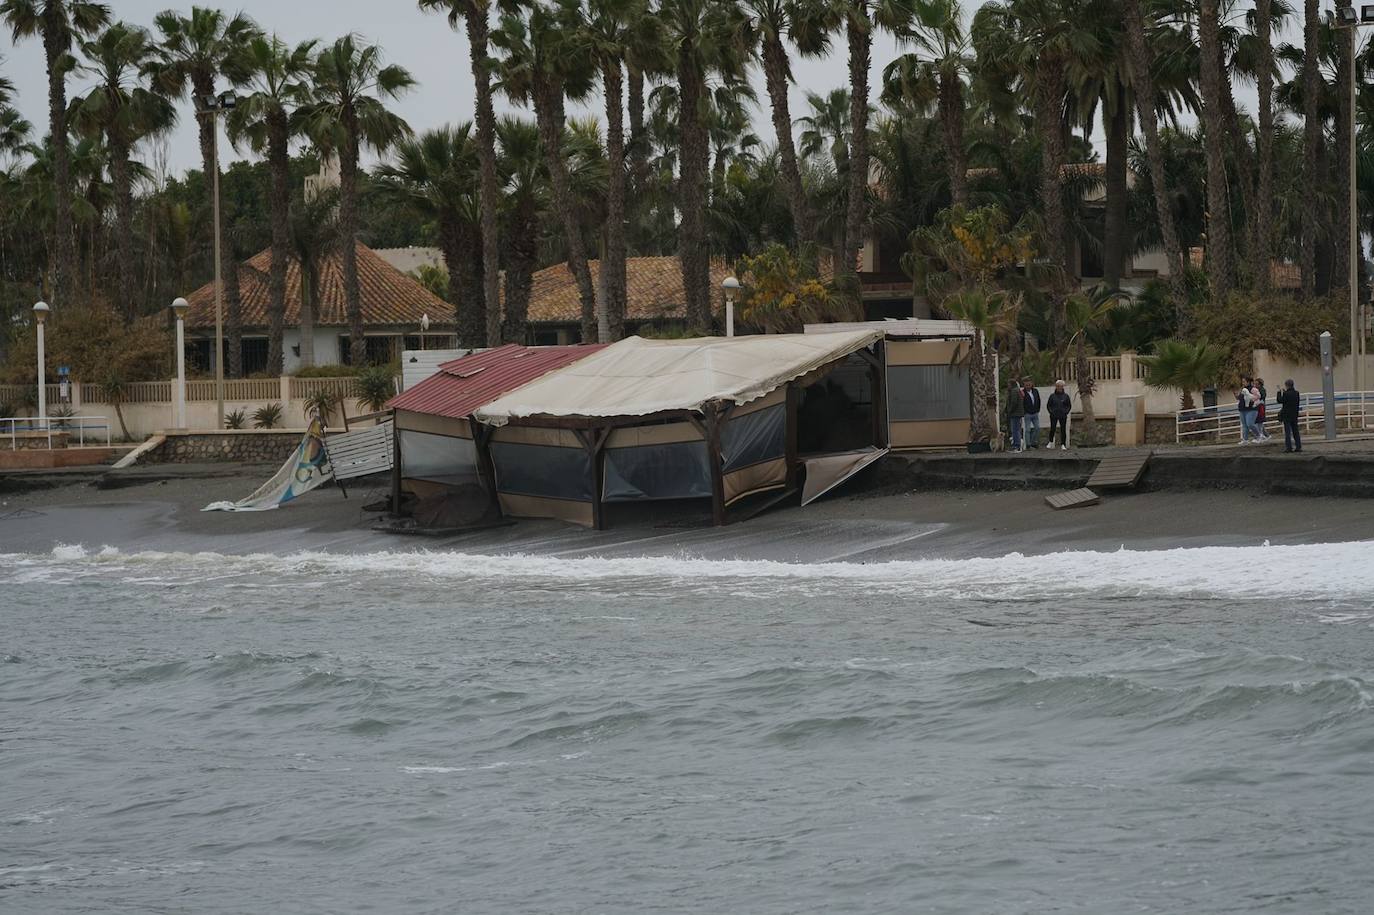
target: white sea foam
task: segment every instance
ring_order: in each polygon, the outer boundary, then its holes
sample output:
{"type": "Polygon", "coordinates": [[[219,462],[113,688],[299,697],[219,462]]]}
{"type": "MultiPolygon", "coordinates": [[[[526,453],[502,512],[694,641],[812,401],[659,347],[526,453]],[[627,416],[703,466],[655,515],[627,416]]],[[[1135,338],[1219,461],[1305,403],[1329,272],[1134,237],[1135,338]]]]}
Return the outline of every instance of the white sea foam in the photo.
{"type": "Polygon", "coordinates": [[[31,579],[40,568],[57,578],[113,573],[146,575],[154,567],[167,583],[203,582],[208,574],[223,580],[241,576],[258,584],[361,575],[402,579],[499,582],[508,587],[584,587],[620,590],[636,588],[723,592],[730,588],[824,587],[849,582],[913,597],[1032,599],[1071,594],[1095,594],[1107,598],[1157,594],[1200,597],[1361,598],[1374,593],[1374,541],[1284,546],[1207,547],[1149,551],[1068,551],[1039,555],[1012,553],[996,558],[930,559],[873,563],[787,563],[774,561],[702,559],[693,557],[565,558],[514,553],[501,555],[432,551],[383,551],[354,554],[302,552],[287,555],[154,552],[123,553],[109,546],[96,551],[64,544],[45,556],[0,553],[0,577],[31,579]]]}

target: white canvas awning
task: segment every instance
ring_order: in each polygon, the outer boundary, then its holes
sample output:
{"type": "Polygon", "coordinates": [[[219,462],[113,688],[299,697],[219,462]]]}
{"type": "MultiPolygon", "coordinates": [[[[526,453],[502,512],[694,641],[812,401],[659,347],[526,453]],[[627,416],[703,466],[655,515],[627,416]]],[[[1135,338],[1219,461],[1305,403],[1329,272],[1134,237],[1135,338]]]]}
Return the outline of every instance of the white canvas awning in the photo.
{"type": "Polygon", "coordinates": [[[843,333],[772,335],[664,340],[630,337],[570,365],[554,371],[478,409],[474,415],[481,422],[501,427],[514,419],[535,416],[570,417],[642,416],[672,410],[700,410],[712,400],[746,404],[793,380],[867,346],[883,337],[880,328],[866,328],[843,333]]]}

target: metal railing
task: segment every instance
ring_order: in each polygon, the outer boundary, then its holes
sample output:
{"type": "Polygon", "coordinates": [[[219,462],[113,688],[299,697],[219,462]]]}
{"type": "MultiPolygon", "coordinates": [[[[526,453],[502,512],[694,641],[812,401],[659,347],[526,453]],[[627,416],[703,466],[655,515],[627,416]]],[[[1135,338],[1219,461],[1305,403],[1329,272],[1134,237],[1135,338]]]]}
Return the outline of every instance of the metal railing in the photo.
{"type": "Polygon", "coordinates": [[[26,417],[0,417],[0,437],[9,437],[11,450],[18,450],[20,438],[45,438],[48,449],[52,448],[53,436],[77,436],[79,446],[85,447],[85,435],[87,431],[104,432],[104,441],[107,448],[111,443],[111,428],[108,416],[76,415],[72,416],[26,417]]]}
{"type": "MultiPolygon", "coordinates": [[[[1187,440],[1212,438],[1219,442],[1233,438],[1239,442],[1242,431],[1239,412],[1235,403],[1176,411],[1176,442],[1181,443],[1187,440]]],[[[1374,418],[1374,391],[1336,392],[1333,397],[1337,430],[1364,430],[1374,418]]],[[[1321,393],[1300,395],[1299,428],[1305,433],[1324,429],[1324,397],[1321,393]]],[[[1278,404],[1268,404],[1266,410],[1267,432],[1282,434],[1278,404]]]]}

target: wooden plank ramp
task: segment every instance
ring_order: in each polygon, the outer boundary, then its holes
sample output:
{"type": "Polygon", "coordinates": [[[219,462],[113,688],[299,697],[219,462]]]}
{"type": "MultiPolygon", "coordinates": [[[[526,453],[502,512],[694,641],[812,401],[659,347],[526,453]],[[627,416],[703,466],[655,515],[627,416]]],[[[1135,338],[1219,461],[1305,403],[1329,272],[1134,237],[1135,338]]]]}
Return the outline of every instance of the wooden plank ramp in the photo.
{"type": "Polygon", "coordinates": [[[1100,462],[1087,482],[1089,488],[1130,488],[1136,486],[1140,480],[1152,455],[1152,451],[1137,452],[1131,451],[1109,456],[1100,462]]]}
{"type": "Polygon", "coordinates": [[[1100,503],[1100,497],[1089,488],[1081,488],[1073,490],[1046,496],[1045,500],[1048,505],[1056,510],[1096,505],[1100,503]]]}

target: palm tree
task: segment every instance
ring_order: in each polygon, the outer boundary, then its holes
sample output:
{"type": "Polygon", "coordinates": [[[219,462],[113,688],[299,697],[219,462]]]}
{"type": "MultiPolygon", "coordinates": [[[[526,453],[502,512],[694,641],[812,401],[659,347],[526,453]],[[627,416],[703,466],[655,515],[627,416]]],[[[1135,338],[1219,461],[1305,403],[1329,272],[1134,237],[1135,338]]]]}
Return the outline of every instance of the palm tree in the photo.
{"type": "Polygon", "coordinates": [[[816,238],[815,229],[798,161],[788,94],[793,78],[790,61],[782,38],[792,30],[792,15],[796,7],[794,0],[744,0],[744,6],[751,14],[760,39],[759,57],[763,67],[779,157],[780,170],[786,189],[798,250],[807,261],[814,261],[816,238]]]}
{"type": "Polygon", "coordinates": [[[1004,291],[992,291],[980,287],[960,290],[943,300],[942,306],[954,318],[967,322],[973,329],[973,339],[962,360],[969,370],[973,408],[970,414],[970,442],[989,442],[999,425],[997,413],[997,393],[995,389],[995,368],[998,356],[997,343],[1017,335],[1017,318],[1022,302],[1018,295],[1004,291]]]}
{"type": "Polygon", "coordinates": [[[506,188],[503,233],[507,240],[504,277],[504,311],[502,328],[503,342],[523,344],[526,340],[528,306],[532,290],[533,274],[538,264],[542,218],[548,209],[548,180],[540,147],[539,129],[533,123],[513,118],[503,118],[498,121],[502,174],[506,188]]]}
{"type": "Polygon", "coordinates": [[[93,35],[109,21],[110,11],[106,4],[84,0],[3,0],[0,4],[0,17],[11,30],[13,41],[39,36],[43,43],[48,80],[49,134],[53,139],[54,225],[54,255],[50,265],[52,298],[59,303],[71,300],[71,284],[75,281],[76,263],[72,217],[72,180],[66,142],[68,109],[65,80],[69,67],[69,56],[73,43],[83,36],[93,35]]]}
{"type": "Polygon", "coordinates": [[[392,161],[377,169],[383,186],[399,193],[419,216],[434,223],[448,278],[448,300],[455,305],[454,323],[460,346],[476,348],[486,344],[485,304],[482,295],[481,222],[478,203],[478,155],[470,121],[455,126],[448,126],[401,140],[396,146],[392,161]]]}
{"type": "Polygon", "coordinates": [[[312,40],[301,42],[293,48],[276,36],[255,35],[244,47],[241,65],[250,76],[251,92],[239,101],[227,122],[229,137],[236,145],[244,141],[255,153],[266,153],[270,177],[271,260],[269,275],[269,335],[267,372],[280,376],[284,371],[283,332],[287,286],[287,270],[290,253],[290,140],[299,127],[295,114],[311,102],[310,75],[316,42],[312,40]]]}
{"type": "Polygon", "coordinates": [[[930,0],[916,5],[914,18],[909,26],[898,31],[899,40],[914,46],[915,50],[897,57],[883,72],[883,97],[890,105],[901,100],[918,109],[926,109],[933,101],[940,124],[947,165],[951,203],[956,206],[968,206],[967,166],[968,154],[964,139],[965,113],[965,78],[973,66],[968,39],[964,32],[959,0],[930,0]]]}
{"type": "MultiPolygon", "coordinates": [[[[1043,241],[1047,258],[1067,276],[1071,275],[1067,258],[1068,222],[1061,184],[1066,160],[1064,120],[1070,67],[1093,66],[1103,52],[1097,26],[1103,19],[1102,10],[1095,8],[1096,0],[993,0],[982,7],[974,17],[973,35],[980,65],[995,70],[1008,65],[1032,103],[1035,130],[1040,142],[1040,204],[1046,224],[1043,241]]],[[[1051,329],[1058,342],[1066,337],[1064,304],[1056,300],[1051,329]]]]}
{"type": "Polygon", "coordinates": [[[582,340],[591,341],[597,333],[598,301],[588,263],[582,223],[573,196],[563,142],[565,127],[565,96],[582,97],[589,89],[594,68],[586,55],[579,53],[580,5],[570,10],[567,3],[554,12],[542,5],[531,5],[526,18],[510,14],[502,17],[501,26],[491,39],[505,54],[501,70],[502,88],[515,101],[532,103],[567,249],[566,262],[577,286],[581,308],[582,340]]]}
{"type": "Polygon", "coordinates": [[[320,270],[326,259],[337,249],[340,239],[340,232],[337,220],[338,205],[337,192],[331,190],[308,200],[301,196],[294,199],[289,212],[289,241],[291,253],[299,264],[300,298],[299,318],[300,334],[299,362],[302,367],[315,365],[314,339],[316,292],[319,288],[320,270]]]}
{"type": "Polygon", "coordinates": [[[1172,208],[1156,111],[1157,92],[1153,72],[1155,62],[1147,36],[1140,0],[1123,0],[1127,45],[1132,71],[1136,109],[1144,136],[1154,201],[1154,208],[1168,267],[1168,280],[1178,324],[1183,325],[1188,299],[1185,262],[1172,208]]]}
{"type": "Polygon", "coordinates": [[[367,358],[361,306],[361,290],[357,271],[358,195],[357,181],[360,150],[365,146],[381,152],[411,131],[403,120],[385,107],[384,99],[396,98],[415,83],[408,71],[398,65],[383,65],[379,46],[360,44],[350,33],[321,51],[314,62],[315,101],[302,113],[307,132],[320,143],[339,152],[340,181],[339,212],[340,253],[350,337],[350,357],[353,365],[361,366],[367,358]]]}
{"type": "MultiPolygon", "coordinates": [[[[27,141],[32,128],[30,123],[22,117],[12,104],[14,89],[12,82],[8,78],[0,77],[0,156],[9,156],[19,151],[27,141]]],[[[4,63],[4,58],[0,56],[0,63],[4,63]]]]}
{"type": "Polygon", "coordinates": [[[476,94],[476,116],[478,149],[480,168],[480,197],[483,263],[483,286],[487,341],[490,346],[499,345],[501,336],[501,317],[498,282],[499,272],[499,250],[498,227],[500,195],[496,156],[496,125],[491,84],[492,62],[489,55],[489,0],[417,0],[420,10],[447,10],[450,27],[456,30],[461,22],[468,37],[471,66],[476,94]]]}
{"type": "Polygon", "coordinates": [[[600,265],[600,279],[605,299],[603,309],[606,316],[603,334],[598,327],[598,339],[604,342],[621,338],[626,305],[626,148],[623,119],[624,103],[623,86],[624,66],[631,47],[651,48],[662,41],[657,19],[650,15],[647,0],[589,0],[581,26],[581,43],[599,69],[605,106],[608,172],[604,253],[600,265]]]}
{"type": "Polygon", "coordinates": [[[1192,392],[1206,389],[1215,384],[1221,376],[1226,350],[1203,339],[1198,341],[1166,340],[1156,342],[1154,355],[1138,357],[1138,361],[1147,367],[1146,386],[1178,390],[1181,396],[1181,409],[1190,411],[1196,407],[1192,392]]]}
{"type": "Polygon", "coordinates": [[[1208,210],[1206,255],[1212,301],[1223,301],[1230,292],[1232,281],[1230,218],[1224,145],[1225,129],[1222,112],[1222,56],[1220,40],[1219,0],[1200,0],[1199,15],[1200,86],[1203,103],[1202,116],[1207,173],[1207,204],[1208,210]]]}
{"type": "Polygon", "coordinates": [[[850,248],[847,238],[847,213],[848,178],[850,170],[850,148],[849,91],[841,86],[823,96],[811,91],[807,93],[807,102],[811,113],[798,119],[800,127],[800,150],[804,159],[813,160],[828,149],[830,162],[836,180],[834,188],[836,199],[834,206],[817,208],[823,212],[842,213],[842,217],[830,220],[832,248],[831,257],[833,275],[837,276],[845,272],[843,265],[844,252],[850,248]]]}
{"type": "Polygon", "coordinates": [[[138,313],[134,287],[134,216],[133,181],[130,158],[133,145],[146,136],[169,128],[175,121],[175,110],[165,98],[140,85],[143,72],[156,58],[157,50],[147,30],[121,22],[111,25],[97,37],[81,42],[81,49],[89,62],[81,68],[99,79],[85,95],[71,100],[71,123],[82,133],[104,135],[108,151],[110,175],[115,197],[118,309],[130,323],[138,313]]]}
{"type": "Polygon", "coordinates": [[[1090,374],[1090,364],[1088,360],[1087,341],[1092,332],[1106,324],[1123,297],[1121,292],[1102,285],[1098,285],[1086,291],[1073,294],[1065,298],[1066,329],[1069,335],[1064,344],[1074,348],[1075,369],[1080,406],[1086,428],[1092,428],[1095,419],[1092,398],[1096,383],[1090,374]]]}
{"type": "Polygon", "coordinates": [[[1256,0],[1254,20],[1256,41],[1259,53],[1256,63],[1258,104],[1257,145],[1259,173],[1256,190],[1255,247],[1254,254],[1260,265],[1257,275],[1257,285],[1261,291],[1269,290],[1272,274],[1268,266],[1274,259],[1275,244],[1273,187],[1274,169],[1274,81],[1275,67],[1271,33],[1273,14],[1273,0],[1256,0]]]}
{"type": "Polygon", "coordinates": [[[707,187],[710,153],[707,88],[708,74],[714,72],[727,82],[742,80],[744,19],[738,6],[705,0],[664,0],[658,14],[672,46],[676,48],[679,173],[676,201],[680,209],[679,255],[683,277],[687,323],[692,332],[705,332],[711,320],[711,294],[709,270],[709,241],[706,222],[707,187]]]}
{"type": "MultiPolygon", "coordinates": [[[[203,100],[214,96],[221,78],[231,85],[241,84],[246,76],[238,65],[239,50],[260,31],[252,19],[243,14],[227,17],[221,10],[193,6],[188,16],[169,9],[155,17],[155,24],[162,37],[163,59],[153,73],[155,83],[161,91],[178,98],[189,92],[198,114],[198,136],[208,201],[213,194],[216,168],[215,139],[216,119],[203,111],[203,100]]],[[[231,234],[223,231],[221,245],[222,284],[225,308],[225,329],[228,347],[227,374],[234,378],[242,374],[242,333],[238,262],[231,234]]]]}
{"type": "Polygon", "coordinates": [[[1301,279],[1303,296],[1309,298],[1314,295],[1316,282],[1316,245],[1318,229],[1318,215],[1313,204],[1317,198],[1318,180],[1317,172],[1322,138],[1322,123],[1319,117],[1319,103],[1321,83],[1320,64],[1321,29],[1318,0],[1304,0],[1304,50],[1302,68],[1302,92],[1304,123],[1304,144],[1303,195],[1307,203],[1302,212],[1301,279]]]}

